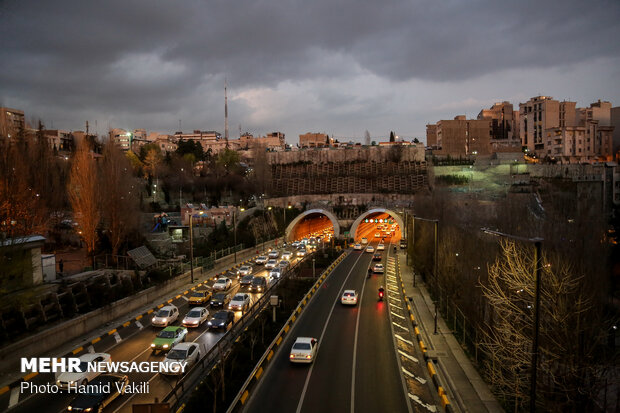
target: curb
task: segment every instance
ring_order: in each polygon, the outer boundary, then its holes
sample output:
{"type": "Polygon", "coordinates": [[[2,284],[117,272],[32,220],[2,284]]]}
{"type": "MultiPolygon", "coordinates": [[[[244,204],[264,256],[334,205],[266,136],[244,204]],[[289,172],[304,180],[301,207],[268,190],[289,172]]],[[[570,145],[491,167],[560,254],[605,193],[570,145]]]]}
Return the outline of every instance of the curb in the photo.
{"type": "Polygon", "coordinates": [[[322,273],[309,291],[303,296],[298,305],[284,325],[267,349],[255,367],[231,404],[226,412],[229,413],[244,406],[249,397],[250,393],[249,387],[254,385],[258,382],[274,355],[277,349],[283,341],[283,339],[309,302],[326,278],[333,270],[346,256],[346,252],[342,252],[340,256],[322,273]]]}
{"type": "MultiPolygon", "coordinates": [[[[407,309],[409,313],[410,320],[414,330],[418,344],[423,356],[428,371],[431,377],[433,384],[437,391],[442,406],[447,413],[453,413],[455,412],[451,405],[446,392],[434,367],[432,358],[428,355],[426,346],[423,341],[423,339],[414,316],[410,303],[407,300],[407,309]]],[[[401,276],[400,265],[400,260],[397,260],[398,271],[397,272],[400,285],[404,297],[408,297],[407,296],[401,276]]]]}

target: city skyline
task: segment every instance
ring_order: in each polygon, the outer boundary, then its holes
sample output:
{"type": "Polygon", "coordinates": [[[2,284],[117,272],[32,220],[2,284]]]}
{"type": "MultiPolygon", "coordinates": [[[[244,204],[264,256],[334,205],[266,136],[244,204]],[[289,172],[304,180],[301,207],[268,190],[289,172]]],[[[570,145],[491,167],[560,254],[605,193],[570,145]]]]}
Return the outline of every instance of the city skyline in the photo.
{"type": "Polygon", "coordinates": [[[599,99],[618,105],[620,94],[620,48],[613,39],[620,37],[620,28],[615,23],[620,15],[620,4],[611,1],[502,4],[481,1],[472,5],[396,2],[377,4],[317,2],[302,5],[246,2],[233,8],[223,3],[206,5],[191,1],[171,6],[164,2],[107,3],[103,6],[78,2],[7,1],[0,5],[3,45],[0,55],[0,105],[25,110],[27,122],[41,118],[47,128],[79,130],[89,121],[92,131],[104,135],[110,127],[166,132],[183,131],[211,129],[224,132],[224,78],[228,81],[229,136],[238,137],[238,131],[262,134],[277,130],[286,134],[288,143],[296,143],[299,133],[324,132],[331,136],[362,141],[366,129],[376,141],[387,137],[391,129],[401,136],[425,139],[425,125],[464,114],[469,118],[498,101],[525,102],[532,96],[545,95],[586,106],[599,99]]]}

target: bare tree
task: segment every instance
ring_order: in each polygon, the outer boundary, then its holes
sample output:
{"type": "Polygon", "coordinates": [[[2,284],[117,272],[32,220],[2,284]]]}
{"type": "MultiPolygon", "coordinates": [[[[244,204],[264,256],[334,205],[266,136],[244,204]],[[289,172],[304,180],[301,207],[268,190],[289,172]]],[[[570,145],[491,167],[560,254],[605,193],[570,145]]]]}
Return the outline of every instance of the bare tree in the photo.
{"type": "MultiPolygon", "coordinates": [[[[551,260],[544,253],[542,259],[540,295],[539,376],[537,387],[538,403],[546,411],[587,411],[601,385],[601,365],[595,363],[596,355],[604,346],[604,335],[600,335],[600,310],[592,307],[592,297],[585,294],[583,288],[584,278],[574,272],[573,268],[559,260],[551,260]]],[[[496,393],[506,402],[514,405],[515,412],[523,409],[529,401],[531,350],[534,326],[535,259],[532,246],[523,246],[504,239],[501,243],[502,253],[489,268],[488,281],[480,284],[491,311],[488,334],[482,345],[490,355],[485,372],[496,393]]]]}
{"type": "Polygon", "coordinates": [[[138,184],[134,179],[131,172],[131,166],[127,158],[113,142],[109,142],[104,146],[101,167],[101,192],[105,194],[102,198],[102,209],[105,229],[112,248],[112,255],[116,256],[122,243],[137,226],[138,206],[138,184]]]}
{"type": "Polygon", "coordinates": [[[93,155],[86,144],[83,143],[79,145],[74,157],[70,173],[68,192],[70,202],[75,215],[74,219],[78,223],[81,237],[86,245],[87,251],[91,258],[94,268],[94,254],[97,238],[97,229],[101,220],[101,212],[100,205],[101,195],[99,183],[99,172],[95,161],[93,155]]]}

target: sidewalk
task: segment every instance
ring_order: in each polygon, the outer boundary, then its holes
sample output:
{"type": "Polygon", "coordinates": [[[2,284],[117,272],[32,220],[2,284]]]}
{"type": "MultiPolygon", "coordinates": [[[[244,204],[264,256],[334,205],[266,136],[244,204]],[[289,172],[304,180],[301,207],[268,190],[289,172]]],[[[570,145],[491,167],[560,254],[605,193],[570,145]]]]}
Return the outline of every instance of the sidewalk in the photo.
{"type": "Polygon", "coordinates": [[[427,347],[427,353],[433,361],[440,379],[448,390],[448,396],[452,406],[462,412],[500,412],[504,411],[491,392],[488,386],[482,379],[479,374],[442,318],[440,313],[437,317],[437,334],[434,334],[434,305],[425,285],[417,274],[415,288],[413,281],[413,268],[406,265],[406,256],[403,251],[399,251],[398,256],[400,267],[400,273],[406,294],[410,301],[421,334],[427,347]]]}

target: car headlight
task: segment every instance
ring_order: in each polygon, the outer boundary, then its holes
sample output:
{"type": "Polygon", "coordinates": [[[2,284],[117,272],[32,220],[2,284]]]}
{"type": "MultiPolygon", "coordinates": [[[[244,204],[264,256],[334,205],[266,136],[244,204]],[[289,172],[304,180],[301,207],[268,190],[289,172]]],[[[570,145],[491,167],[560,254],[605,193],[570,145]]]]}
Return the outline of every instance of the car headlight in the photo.
{"type": "Polygon", "coordinates": [[[152,320],[153,324],[156,320],[156,317],[153,317],[152,320]]]}
{"type": "Polygon", "coordinates": [[[72,411],[72,406],[68,406],[67,409],[68,411],[72,411]]]}
{"type": "Polygon", "coordinates": [[[87,408],[83,411],[88,412],[92,411],[92,409],[90,406],[89,408],[87,408]]]}
{"type": "Polygon", "coordinates": [[[151,347],[154,348],[156,346],[155,343],[151,343],[151,347]]]}
{"type": "Polygon", "coordinates": [[[163,348],[167,348],[170,346],[168,344],[164,344],[163,347],[163,348]]]}
{"type": "Polygon", "coordinates": [[[209,320],[207,324],[210,326],[212,325],[212,322],[210,321],[209,320]]]}
{"type": "Polygon", "coordinates": [[[163,318],[162,321],[164,323],[166,323],[168,321],[167,318],[163,318]]]}

